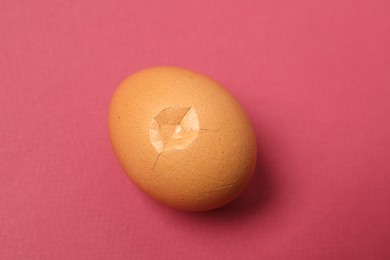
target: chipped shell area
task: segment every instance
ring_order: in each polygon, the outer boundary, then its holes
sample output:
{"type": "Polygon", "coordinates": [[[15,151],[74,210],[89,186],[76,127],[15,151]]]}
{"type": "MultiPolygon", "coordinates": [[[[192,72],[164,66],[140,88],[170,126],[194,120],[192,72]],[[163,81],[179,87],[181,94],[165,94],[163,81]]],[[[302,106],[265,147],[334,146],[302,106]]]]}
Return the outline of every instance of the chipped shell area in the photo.
{"type": "Polygon", "coordinates": [[[151,120],[150,135],[150,139],[152,144],[158,153],[169,150],[178,149],[185,149],[195,140],[198,135],[199,127],[199,121],[195,109],[192,107],[185,108],[174,106],[163,110],[151,120]]]}

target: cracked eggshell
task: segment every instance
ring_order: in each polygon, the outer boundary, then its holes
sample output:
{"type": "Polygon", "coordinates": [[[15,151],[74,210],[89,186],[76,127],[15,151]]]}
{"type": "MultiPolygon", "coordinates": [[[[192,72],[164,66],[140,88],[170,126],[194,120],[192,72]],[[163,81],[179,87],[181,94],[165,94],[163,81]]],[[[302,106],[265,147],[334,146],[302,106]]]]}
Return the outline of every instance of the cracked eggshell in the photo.
{"type": "Polygon", "coordinates": [[[174,67],[155,67],[138,72],[126,79],[117,89],[112,98],[109,111],[109,129],[112,146],[115,154],[124,171],[139,188],[158,201],[175,208],[188,211],[203,211],[219,207],[229,202],[238,196],[250,180],[256,161],[256,143],[254,131],[247,115],[235,99],[220,85],[207,77],[185,69],[174,67]]]}

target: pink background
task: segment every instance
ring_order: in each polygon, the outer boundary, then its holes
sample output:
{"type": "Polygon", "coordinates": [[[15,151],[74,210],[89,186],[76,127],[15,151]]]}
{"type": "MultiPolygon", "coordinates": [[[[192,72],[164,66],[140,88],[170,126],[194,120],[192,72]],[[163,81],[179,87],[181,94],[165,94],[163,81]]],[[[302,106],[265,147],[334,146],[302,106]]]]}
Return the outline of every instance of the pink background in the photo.
{"type": "Polygon", "coordinates": [[[85,0],[81,1],[25,0],[0,0],[0,259],[301,259],[390,259],[390,2],[370,0],[360,1],[347,0],[187,1],[165,1],[85,0]],[[242,196],[227,207],[207,213],[183,213],[159,205],[140,192],[127,178],[120,168],[111,150],[107,128],[107,111],[111,94],[123,79],[139,69],[158,65],[178,65],[206,74],[223,84],[237,97],[252,118],[257,133],[260,156],[253,181],[242,196]]]}

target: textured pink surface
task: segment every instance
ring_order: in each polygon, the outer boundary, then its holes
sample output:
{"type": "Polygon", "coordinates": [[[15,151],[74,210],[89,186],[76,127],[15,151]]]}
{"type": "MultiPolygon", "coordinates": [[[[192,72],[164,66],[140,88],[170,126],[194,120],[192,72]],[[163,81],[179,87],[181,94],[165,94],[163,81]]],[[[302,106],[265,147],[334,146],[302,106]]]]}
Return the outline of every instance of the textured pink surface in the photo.
{"type": "Polygon", "coordinates": [[[316,259],[390,259],[390,36],[390,1],[317,0],[277,1],[143,1],[106,1],[0,0],[0,259],[316,259]],[[226,207],[209,213],[195,214],[178,212],[157,204],[135,188],[122,171],[112,153],[108,137],[106,119],[110,96],[121,81],[136,70],[154,65],[174,65],[186,67],[210,76],[226,86],[246,108],[255,125],[261,156],[253,182],[238,200],[226,207]]]}

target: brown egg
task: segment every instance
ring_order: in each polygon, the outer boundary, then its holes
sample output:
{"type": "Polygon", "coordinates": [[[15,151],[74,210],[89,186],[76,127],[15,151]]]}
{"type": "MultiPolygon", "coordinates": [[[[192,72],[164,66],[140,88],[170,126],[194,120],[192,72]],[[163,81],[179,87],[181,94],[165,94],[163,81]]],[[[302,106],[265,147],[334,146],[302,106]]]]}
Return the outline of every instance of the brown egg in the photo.
{"type": "Polygon", "coordinates": [[[256,140],[252,126],[245,112],[234,98],[220,85],[207,77],[185,69],[174,67],[155,67],[135,73],[124,81],[115,92],[112,98],[109,113],[109,131],[113,149],[123,169],[134,183],[143,191],[158,201],[175,208],[188,211],[202,211],[220,207],[237,197],[249,182],[256,162],[256,140]]]}

